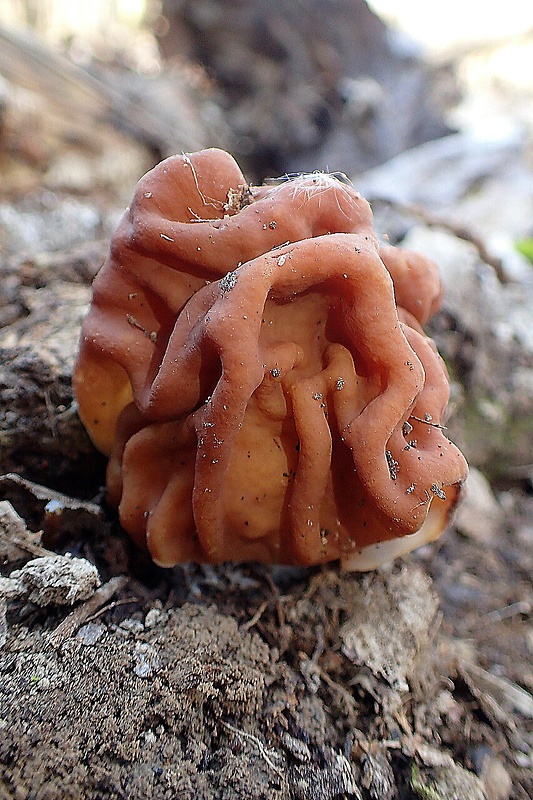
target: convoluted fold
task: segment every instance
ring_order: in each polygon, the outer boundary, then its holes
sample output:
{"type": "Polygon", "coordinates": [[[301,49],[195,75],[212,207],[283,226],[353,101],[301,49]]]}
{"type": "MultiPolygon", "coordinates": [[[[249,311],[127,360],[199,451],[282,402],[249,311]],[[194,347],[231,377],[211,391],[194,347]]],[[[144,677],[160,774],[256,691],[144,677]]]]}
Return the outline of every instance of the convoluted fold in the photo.
{"type": "Polygon", "coordinates": [[[211,562],[253,560],[314,565],[339,558],[348,569],[368,569],[439,535],[456,503],[467,468],[461,453],[445,438],[441,423],[448,396],[448,381],[442,361],[421,327],[440,305],[441,285],[434,265],[416,254],[377,245],[367,202],[349,186],[330,176],[312,174],[274,186],[248,187],[234,160],[222,151],[212,150],[167,159],[143,179],[113,239],[109,258],[95,281],[93,302],[83,330],[74,382],[81,416],[96,445],[109,456],[108,500],[118,508],[122,526],[164,566],[191,560],[211,562]]]}

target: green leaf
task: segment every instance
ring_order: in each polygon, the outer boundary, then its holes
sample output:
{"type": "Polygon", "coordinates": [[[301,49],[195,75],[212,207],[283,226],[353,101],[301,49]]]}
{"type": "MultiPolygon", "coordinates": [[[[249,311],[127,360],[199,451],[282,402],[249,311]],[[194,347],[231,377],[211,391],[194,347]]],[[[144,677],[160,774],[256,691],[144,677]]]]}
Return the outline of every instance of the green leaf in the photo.
{"type": "Polygon", "coordinates": [[[523,238],[525,239],[518,240],[515,244],[516,249],[523,255],[533,264],[533,238],[523,238]]]}

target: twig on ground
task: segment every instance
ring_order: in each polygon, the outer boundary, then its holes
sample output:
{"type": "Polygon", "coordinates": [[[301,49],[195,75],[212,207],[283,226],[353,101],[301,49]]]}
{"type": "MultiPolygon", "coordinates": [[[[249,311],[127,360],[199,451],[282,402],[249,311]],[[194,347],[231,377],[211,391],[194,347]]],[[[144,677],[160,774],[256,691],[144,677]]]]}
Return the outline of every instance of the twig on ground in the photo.
{"type": "Polygon", "coordinates": [[[69,614],[55,629],[51,635],[50,640],[52,645],[57,648],[67,639],[71,637],[76,630],[110,600],[113,595],[125,586],[128,580],[127,576],[121,575],[112,578],[102,586],[85,602],[69,614]]]}
{"type": "Polygon", "coordinates": [[[239,737],[241,737],[253,742],[257,749],[259,750],[260,754],[269,766],[282,778],[284,778],[284,772],[278,768],[271,759],[264,744],[254,735],[239,729],[227,722],[221,719],[221,724],[228,730],[232,732],[239,737]]]}
{"type": "Polygon", "coordinates": [[[251,618],[241,626],[243,630],[248,631],[252,627],[259,621],[267,607],[268,607],[269,601],[265,600],[259,607],[255,613],[252,618],[251,618]]]}
{"type": "Polygon", "coordinates": [[[439,227],[450,232],[457,237],[472,244],[476,249],[482,261],[492,267],[501,283],[509,283],[509,278],[503,268],[501,259],[491,254],[488,250],[483,240],[469,229],[465,227],[430,212],[413,203],[403,202],[377,195],[366,198],[371,202],[383,204],[417,219],[430,227],[439,227]]]}

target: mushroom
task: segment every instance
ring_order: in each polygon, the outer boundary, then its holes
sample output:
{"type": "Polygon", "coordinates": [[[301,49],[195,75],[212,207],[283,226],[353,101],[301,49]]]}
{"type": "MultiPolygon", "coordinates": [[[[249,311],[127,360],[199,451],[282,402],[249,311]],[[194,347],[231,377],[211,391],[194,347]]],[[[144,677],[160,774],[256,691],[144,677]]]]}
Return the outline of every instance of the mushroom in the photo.
{"type": "Polygon", "coordinates": [[[340,559],[346,569],[369,569],[438,536],[446,526],[466,476],[465,458],[445,436],[441,422],[450,391],[444,363],[421,327],[438,307],[442,289],[435,266],[424,257],[377,244],[368,203],[351,187],[328,175],[310,174],[274,186],[248,187],[234,160],[220,150],[168,158],[142,179],[113,240],[109,258],[96,279],[92,305],[83,328],[74,381],[82,420],[96,445],[109,456],[107,480],[109,502],[118,508],[121,523],[139,545],[146,546],[156,562],[167,567],[182,562],[256,561],[310,565],[340,559]]]}

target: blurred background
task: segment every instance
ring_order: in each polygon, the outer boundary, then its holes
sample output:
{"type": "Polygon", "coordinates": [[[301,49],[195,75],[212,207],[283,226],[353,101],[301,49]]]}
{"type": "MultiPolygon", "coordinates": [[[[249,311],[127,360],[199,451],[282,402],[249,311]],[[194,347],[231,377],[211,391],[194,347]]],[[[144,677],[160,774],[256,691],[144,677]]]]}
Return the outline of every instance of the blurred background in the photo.
{"type": "Polygon", "coordinates": [[[21,161],[12,189],[25,185],[23,160],[31,160],[58,180],[56,141],[71,150],[75,138],[82,151],[83,127],[91,126],[91,140],[105,138],[105,122],[160,155],[214,144],[229,147],[254,179],[300,170],[326,169],[356,175],[402,152],[455,131],[484,129],[486,136],[530,135],[533,121],[533,8],[519,0],[489,6],[479,13],[479,3],[452,1],[434,6],[419,0],[373,0],[189,0],[95,0],[89,4],[79,0],[0,0],[0,50],[2,151],[21,161]]]}

